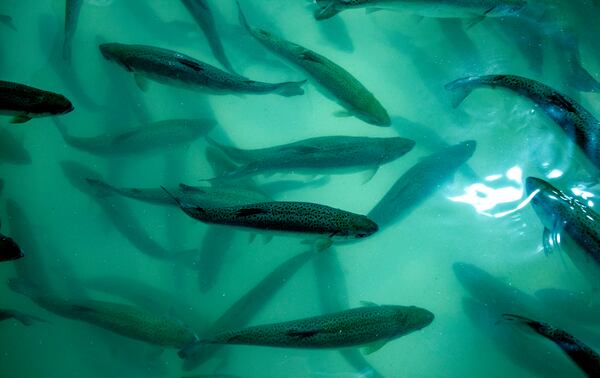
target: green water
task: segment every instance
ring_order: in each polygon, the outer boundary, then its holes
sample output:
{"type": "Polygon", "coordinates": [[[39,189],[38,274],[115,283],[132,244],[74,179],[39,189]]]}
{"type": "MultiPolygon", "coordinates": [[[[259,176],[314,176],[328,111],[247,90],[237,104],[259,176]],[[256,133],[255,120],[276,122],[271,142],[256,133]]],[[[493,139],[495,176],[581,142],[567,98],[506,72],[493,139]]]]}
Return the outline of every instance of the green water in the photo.
{"type": "MultiPolygon", "coordinates": [[[[336,245],[277,283],[280,288],[253,300],[256,307],[246,326],[303,318],[361,305],[361,301],[424,307],[436,315],[430,326],[392,341],[378,351],[363,358],[361,369],[350,365],[337,350],[284,349],[252,346],[225,346],[192,372],[184,372],[176,348],[161,348],[48,312],[1,284],[2,308],[15,309],[47,320],[27,327],[11,319],[0,322],[0,377],[177,377],[196,374],[231,374],[244,377],[342,377],[375,376],[372,369],[387,377],[492,377],[577,376],[583,374],[554,344],[499,321],[499,314],[527,306],[539,307],[540,320],[558,319],[558,325],[600,351],[599,322],[582,322],[563,304],[536,302],[534,292],[548,287],[584,292],[590,285],[563,253],[543,254],[541,222],[525,201],[524,180],[527,176],[545,177],[564,190],[576,188],[594,205],[596,169],[556,125],[527,99],[503,90],[478,89],[455,110],[443,85],[463,76],[489,74],[516,74],[539,80],[574,98],[593,114],[600,116],[598,94],[574,90],[569,51],[579,52],[579,60],[592,77],[600,80],[599,4],[586,0],[554,1],[551,10],[529,28],[503,18],[488,18],[471,27],[456,20],[420,19],[410,14],[382,11],[366,15],[362,9],[343,12],[328,21],[316,22],[312,2],[299,0],[240,0],[250,24],[316,51],[348,70],[376,96],[392,118],[392,127],[376,127],[353,117],[334,116],[342,107],[324,96],[310,80],[303,96],[212,95],[151,82],[146,92],[137,87],[132,75],[100,55],[97,44],[108,42],[144,44],[175,50],[219,67],[202,32],[179,1],[84,0],[68,64],[61,59],[65,5],[63,1],[2,1],[0,14],[11,15],[16,31],[0,22],[0,78],[62,93],[74,103],[75,111],[58,117],[73,136],[90,136],[121,131],[139,124],[171,118],[213,118],[218,124],[209,135],[217,140],[243,148],[266,147],[319,136],[338,135],[391,137],[400,135],[417,141],[414,150],[381,168],[368,183],[364,172],[335,175],[290,175],[257,176],[256,185],[283,180],[297,180],[294,189],[268,192],[277,200],[314,202],[366,215],[401,175],[424,157],[452,144],[475,139],[478,148],[467,164],[403,219],[359,242],[336,245]],[[452,265],[458,262],[472,264],[494,276],[469,290],[458,281],[452,265]],[[571,51],[556,41],[572,35],[578,43],[571,51]]],[[[107,183],[127,187],[173,187],[182,182],[195,186],[214,175],[205,153],[205,138],[171,151],[123,157],[99,157],[74,149],[64,141],[50,117],[14,126],[2,115],[2,126],[30,152],[31,164],[0,163],[4,188],[0,198],[1,232],[14,237],[27,255],[21,261],[0,263],[2,281],[18,276],[43,282],[43,290],[66,299],[83,297],[135,305],[186,324],[202,339],[216,319],[281,263],[311,247],[302,239],[279,234],[269,241],[247,230],[216,228],[187,217],[180,209],[155,206],[118,197],[95,198],[75,188],[63,173],[60,162],[74,161],[96,171],[107,183]],[[193,250],[206,264],[177,264],[150,257],[119,232],[110,213],[172,253],[193,250]],[[8,213],[7,201],[14,201],[21,210],[8,213]],[[99,282],[110,288],[98,291],[99,282]]],[[[235,69],[248,78],[268,82],[303,80],[307,74],[263,48],[239,25],[235,1],[211,0],[210,4],[226,54],[235,69]]],[[[599,311],[592,304],[581,311],[599,311]]]]}

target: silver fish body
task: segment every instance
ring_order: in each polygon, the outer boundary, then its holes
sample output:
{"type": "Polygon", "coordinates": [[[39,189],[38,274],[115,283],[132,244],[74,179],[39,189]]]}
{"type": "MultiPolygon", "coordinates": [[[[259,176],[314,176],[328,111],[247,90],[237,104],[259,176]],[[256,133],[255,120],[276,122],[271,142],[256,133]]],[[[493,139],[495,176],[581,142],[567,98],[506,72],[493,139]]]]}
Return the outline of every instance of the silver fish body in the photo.
{"type": "Polygon", "coordinates": [[[242,163],[241,167],[235,168],[220,178],[242,178],[252,175],[278,172],[282,173],[291,172],[297,173],[322,174],[345,172],[355,172],[367,170],[376,170],[382,165],[397,159],[410,151],[415,145],[414,141],[402,137],[380,138],[337,136],[311,138],[288,144],[265,148],[250,150],[244,150],[219,144],[209,139],[210,143],[214,144],[233,160],[242,163]]]}
{"type": "Polygon", "coordinates": [[[429,325],[434,319],[434,314],[425,309],[413,306],[372,305],[314,317],[284,322],[256,326],[234,331],[228,331],[218,334],[206,341],[207,343],[245,345],[253,345],[292,348],[340,348],[364,345],[381,341],[386,342],[421,329],[429,325]]]}
{"type": "Polygon", "coordinates": [[[361,239],[371,235],[378,230],[378,226],[365,216],[323,205],[305,202],[289,202],[283,201],[258,203],[240,206],[233,206],[217,208],[204,208],[190,204],[184,203],[177,199],[181,209],[189,216],[200,221],[207,223],[241,227],[273,232],[280,232],[323,235],[333,240],[361,239]]]}
{"type": "Polygon", "coordinates": [[[297,44],[288,41],[274,35],[262,29],[250,27],[239,7],[239,14],[240,21],[249,33],[267,48],[300,68],[309,74],[317,88],[327,97],[332,98],[345,108],[349,115],[353,115],[366,122],[378,126],[390,126],[391,122],[389,115],[385,109],[375,97],[364,85],[345,69],[324,56],[297,44]]]}
{"type": "Polygon", "coordinates": [[[454,81],[445,86],[447,90],[452,91],[454,96],[453,103],[457,107],[474,89],[482,87],[499,88],[507,89],[527,98],[534,102],[544,113],[562,129],[573,142],[579,146],[590,161],[600,168],[600,122],[587,110],[573,99],[536,80],[514,75],[487,75],[462,78],[454,81]]]}
{"type": "Polygon", "coordinates": [[[71,112],[74,108],[70,101],[63,95],[51,92],[17,83],[5,81],[0,81],[0,114],[14,116],[10,123],[21,123],[26,122],[33,118],[63,114],[71,112]]]}
{"type": "Polygon", "coordinates": [[[57,122],[57,126],[67,144],[80,150],[96,155],[124,155],[137,154],[169,149],[190,143],[209,132],[215,125],[214,120],[202,119],[174,119],[150,123],[119,134],[106,134],[94,137],[75,137],[68,134],[65,127],[57,122]]]}
{"type": "Polygon", "coordinates": [[[527,3],[525,0],[316,0],[317,8],[314,13],[315,19],[320,20],[331,18],[343,10],[363,8],[370,11],[383,10],[387,10],[407,12],[426,17],[445,18],[484,17],[500,17],[514,14],[521,10],[527,3]]]}
{"type": "Polygon", "coordinates": [[[199,90],[213,94],[267,94],[274,93],[285,97],[301,95],[305,92],[301,87],[306,81],[274,83],[268,83],[255,81],[239,75],[226,72],[215,67],[178,52],[162,48],[144,45],[128,45],[117,43],[106,43],[99,46],[101,53],[107,60],[111,60],[122,66],[126,70],[135,74],[139,84],[139,77],[147,78],[165,84],[199,90]]]}

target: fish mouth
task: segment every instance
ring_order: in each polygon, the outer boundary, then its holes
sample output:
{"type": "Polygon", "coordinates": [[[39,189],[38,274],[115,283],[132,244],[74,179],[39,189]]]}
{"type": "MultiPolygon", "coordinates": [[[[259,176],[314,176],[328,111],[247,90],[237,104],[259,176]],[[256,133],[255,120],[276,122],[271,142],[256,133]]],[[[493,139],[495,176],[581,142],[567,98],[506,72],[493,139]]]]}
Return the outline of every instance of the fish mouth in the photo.
{"type": "Polygon", "coordinates": [[[540,179],[533,177],[527,177],[525,181],[525,188],[528,196],[532,194],[533,192],[541,190],[544,185],[544,181],[540,179]]]}

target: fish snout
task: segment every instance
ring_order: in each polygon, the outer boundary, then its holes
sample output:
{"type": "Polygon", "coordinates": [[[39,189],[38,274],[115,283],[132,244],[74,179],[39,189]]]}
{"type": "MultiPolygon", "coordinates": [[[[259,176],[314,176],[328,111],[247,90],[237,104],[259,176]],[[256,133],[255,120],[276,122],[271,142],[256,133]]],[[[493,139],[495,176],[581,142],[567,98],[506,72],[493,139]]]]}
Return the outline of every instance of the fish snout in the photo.
{"type": "Polygon", "coordinates": [[[526,192],[528,196],[532,195],[535,191],[540,191],[546,186],[544,181],[538,178],[532,177],[527,177],[525,181],[525,186],[526,192]]]}
{"type": "Polygon", "coordinates": [[[358,225],[356,225],[354,237],[359,239],[367,237],[373,234],[379,230],[379,226],[373,221],[365,216],[363,216],[360,220],[358,225]]]}

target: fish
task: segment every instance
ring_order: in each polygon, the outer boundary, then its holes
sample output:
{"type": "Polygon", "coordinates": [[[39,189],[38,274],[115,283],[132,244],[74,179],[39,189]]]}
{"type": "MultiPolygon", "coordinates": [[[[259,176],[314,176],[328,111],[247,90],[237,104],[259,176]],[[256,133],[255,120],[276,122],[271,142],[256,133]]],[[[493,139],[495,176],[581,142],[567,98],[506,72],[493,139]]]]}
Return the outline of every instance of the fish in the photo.
{"type": "Polygon", "coordinates": [[[475,20],[479,20],[485,17],[502,17],[517,13],[528,3],[524,0],[314,0],[318,7],[314,12],[314,18],[320,21],[330,18],[342,11],[350,9],[364,8],[368,13],[380,10],[405,11],[419,16],[439,18],[475,18],[475,20]]]}
{"type": "Polygon", "coordinates": [[[9,164],[26,165],[31,164],[32,160],[31,156],[23,144],[23,142],[18,139],[8,130],[4,128],[0,128],[0,162],[11,163],[9,164]]]}
{"type": "MultiPolygon", "coordinates": [[[[518,366],[532,373],[532,376],[573,376],[575,369],[570,361],[555,350],[554,346],[536,339],[522,337],[521,333],[513,327],[507,327],[506,323],[498,322],[503,313],[520,313],[532,317],[537,317],[545,313],[539,302],[533,297],[522,291],[512,282],[500,279],[475,265],[462,262],[455,262],[452,266],[456,278],[468,294],[462,301],[462,307],[472,324],[493,342],[497,348],[518,366]]],[[[493,370],[482,374],[494,374],[493,370]]]]}
{"type": "Polygon", "coordinates": [[[245,345],[266,346],[286,348],[331,349],[360,346],[365,346],[365,354],[373,353],[382,347],[389,341],[419,330],[428,326],[434,319],[434,314],[426,309],[414,306],[380,305],[371,304],[366,306],[318,316],[278,323],[274,323],[223,332],[206,339],[194,342],[200,344],[245,345]]]}
{"type": "Polygon", "coordinates": [[[600,122],[587,110],[573,99],[538,81],[517,75],[486,75],[484,76],[474,76],[458,79],[445,85],[446,90],[450,91],[453,96],[452,103],[455,108],[475,89],[480,87],[501,88],[507,89],[527,98],[534,102],[547,116],[559,126],[576,145],[580,147],[583,152],[596,167],[600,167],[600,122]]]}
{"type": "Polygon", "coordinates": [[[2,23],[6,25],[14,31],[17,31],[16,27],[14,25],[12,17],[8,15],[0,14],[0,23],[2,23]]]}
{"type": "Polygon", "coordinates": [[[5,309],[0,308],[0,321],[11,319],[15,319],[21,323],[25,326],[30,326],[37,322],[44,322],[46,321],[38,317],[26,314],[17,310],[5,309]]]}
{"type": "Polygon", "coordinates": [[[195,249],[180,251],[169,251],[146,232],[139,219],[130,207],[119,197],[114,197],[109,198],[99,193],[98,189],[89,183],[86,179],[94,179],[102,181],[101,177],[98,173],[83,165],[73,161],[63,161],[59,163],[65,177],[71,185],[95,201],[100,207],[111,223],[120,234],[126,239],[140,252],[154,259],[177,265],[181,264],[186,267],[193,268],[193,264],[196,252],[195,249]]]}
{"type": "Polygon", "coordinates": [[[12,238],[7,236],[0,233],[0,262],[11,261],[17,260],[22,258],[25,256],[22,250],[16,242],[12,238]]]}
{"type": "MultiPolygon", "coordinates": [[[[251,203],[264,202],[272,199],[259,191],[247,188],[230,186],[192,186],[180,183],[178,187],[170,188],[167,191],[174,194],[184,202],[191,203],[203,207],[217,207],[236,206],[251,203]]],[[[91,178],[86,178],[87,183],[95,188],[98,194],[102,196],[117,195],[150,204],[166,206],[178,206],[176,201],[160,187],[154,188],[133,188],[115,187],[99,179],[91,178]]]]}
{"type": "Polygon", "coordinates": [[[310,138],[287,144],[272,147],[249,150],[245,150],[220,144],[210,138],[206,139],[221,150],[231,159],[243,164],[220,177],[211,180],[244,178],[251,175],[277,173],[300,172],[310,174],[342,173],[368,170],[371,178],[381,166],[396,159],[411,151],[415,144],[412,140],[400,137],[382,138],[339,136],[310,138]]]}
{"type": "Polygon", "coordinates": [[[317,89],[327,97],[333,99],[341,105],[345,110],[335,114],[341,116],[354,116],[369,124],[385,127],[392,125],[388,112],[369,90],[357,79],[345,69],[324,56],[297,44],[288,41],[276,36],[268,31],[250,26],[247,21],[238,2],[239,18],[241,24],[253,37],[271,51],[305,71],[311,78],[317,89]]]}
{"type": "MultiPolygon", "coordinates": [[[[221,315],[210,327],[206,334],[213,335],[234,328],[245,327],[271,300],[281,289],[299,270],[316,256],[315,251],[306,251],[295,255],[287,259],[266,275],[254,286],[239,298],[226,310],[221,315]]],[[[188,345],[188,346],[180,351],[179,356],[184,359],[183,368],[187,371],[194,369],[207,360],[222,347],[218,344],[204,345],[198,344],[188,345]]]]}
{"type": "Polygon", "coordinates": [[[64,96],[60,94],[48,91],[13,82],[5,81],[0,81],[0,115],[4,115],[13,116],[9,122],[12,123],[25,123],[33,118],[59,115],[68,113],[74,110],[72,103],[64,96]]]}
{"type": "Polygon", "coordinates": [[[216,27],[214,17],[207,1],[205,0],[181,0],[183,4],[187,9],[203,32],[207,39],[209,45],[216,59],[220,62],[222,66],[230,72],[235,73],[235,71],[226,55],[216,27]]]}
{"type": "Polygon", "coordinates": [[[400,177],[392,186],[384,196],[373,208],[368,214],[369,218],[373,219],[382,229],[400,221],[409,214],[432,194],[453,177],[456,171],[474,154],[476,147],[476,141],[469,140],[440,150],[423,158],[400,177]]]}
{"type": "Polygon", "coordinates": [[[558,189],[546,181],[535,177],[527,177],[525,181],[526,194],[531,197],[531,205],[544,227],[543,241],[546,253],[552,252],[552,247],[567,244],[563,249],[577,268],[589,279],[593,289],[600,289],[600,215],[589,206],[563,191],[558,189]],[[571,240],[575,242],[575,246],[567,245],[571,240]]]}
{"type": "Polygon", "coordinates": [[[304,94],[302,87],[306,80],[275,83],[268,83],[255,81],[239,75],[223,71],[215,67],[178,52],[162,48],[145,45],[129,45],[117,43],[103,43],[99,47],[101,53],[108,61],[113,61],[128,71],[133,73],[139,87],[143,90],[147,87],[146,79],[169,85],[199,90],[212,94],[268,94],[272,93],[287,97],[295,96],[304,94]]]}
{"type": "Polygon", "coordinates": [[[193,329],[203,329],[208,323],[207,319],[201,311],[201,305],[182,300],[176,296],[171,292],[155,286],[147,282],[130,277],[114,275],[105,275],[83,280],[78,283],[82,287],[123,299],[140,308],[159,314],[176,314],[176,319],[180,320],[185,324],[193,327],[193,329]]]}
{"type": "Polygon", "coordinates": [[[507,321],[527,326],[531,330],[551,341],[564,351],[575,364],[589,377],[600,377],[600,355],[582,341],[567,332],[548,323],[535,320],[523,316],[512,314],[503,314],[503,319],[507,321]]]}
{"type": "Polygon", "coordinates": [[[72,42],[77,26],[83,0],[66,0],[65,5],[65,15],[64,36],[62,52],[63,59],[66,61],[71,61],[72,42]]]}
{"type": "Polygon", "coordinates": [[[365,216],[319,204],[307,202],[296,202],[286,201],[266,202],[244,205],[213,208],[205,208],[181,201],[178,197],[172,197],[178,202],[180,209],[189,216],[204,223],[226,225],[275,232],[299,233],[304,235],[313,234],[324,236],[327,244],[336,240],[360,239],[370,236],[378,230],[377,224],[365,216]]]}
{"type": "Polygon", "coordinates": [[[172,149],[179,146],[189,144],[209,132],[216,123],[213,119],[172,119],[155,122],[140,126],[118,134],[105,134],[93,137],[75,137],[68,134],[65,125],[56,120],[55,124],[66,143],[72,147],[98,156],[127,155],[146,153],[172,149]]]}
{"type": "Polygon", "coordinates": [[[65,318],[81,321],[104,329],[123,336],[150,344],[164,347],[181,348],[195,341],[197,337],[194,332],[177,320],[155,314],[138,307],[110,301],[65,299],[50,293],[45,293],[42,289],[18,279],[10,279],[8,284],[10,289],[29,298],[43,309],[65,318]]]}

